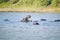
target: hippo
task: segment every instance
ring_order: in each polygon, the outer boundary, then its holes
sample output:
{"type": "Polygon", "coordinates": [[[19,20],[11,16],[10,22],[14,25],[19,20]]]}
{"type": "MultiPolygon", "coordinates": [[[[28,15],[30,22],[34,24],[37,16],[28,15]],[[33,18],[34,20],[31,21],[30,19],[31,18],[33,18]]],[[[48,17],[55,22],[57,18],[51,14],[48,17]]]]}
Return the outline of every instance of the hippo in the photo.
{"type": "Polygon", "coordinates": [[[34,25],[38,25],[40,24],[36,21],[32,24],[34,25]]]}
{"type": "Polygon", "coordinates": [[[54,20],[54,22],[60,22],[59,18],[58,20],[54,20]]]}
{"type": "Polygon", "coordinates": [[[46,21],[46,19],[41,19],[41,21],[46,21]]]}
{"type": "Polygon", "coordinates": [[[4,19],[5,22],[7,22],[14,23],[8,19],[4,19]]]}
{"type": "Polygon", "coordinates": [[[33,20],[27,20],[32,17],[29,15],[26,16],[26,17],[21,20],[21,22],[28,22],[33,20]]]}
{"type": "Polygon", "coordinates": [[[4,21],[10,21],[8,19],[4,19],[4,21]]]}

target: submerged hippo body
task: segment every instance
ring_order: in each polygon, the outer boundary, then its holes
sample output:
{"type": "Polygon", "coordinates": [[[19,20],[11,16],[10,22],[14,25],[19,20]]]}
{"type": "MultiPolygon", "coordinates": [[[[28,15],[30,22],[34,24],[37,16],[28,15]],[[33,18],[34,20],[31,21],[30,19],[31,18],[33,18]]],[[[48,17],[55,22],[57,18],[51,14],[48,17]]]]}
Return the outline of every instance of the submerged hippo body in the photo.
{"type": "Polygon", "coordinates": [[[41,21],[46,21],[46,19],[41,19],[41,21]]]}
{"type": "Polygon", "coordinates": [[[4,19],[4,21],[9,21],[9,19],[4,19]]]}
{"type": "Polygon", "coordinates": [[[39,25],[39,23],[33,23],[33,25],[39,25]]]}
{"type": "Polygon", "coordinates": [[[60,22],[59,18],[58,20],[54,20],[54,22],[60,22]]]}
{"type": "Polygon", "coordinates": [[[32,24],[34,25],[38,25],[40,24],[36,21],[32,24]]]}

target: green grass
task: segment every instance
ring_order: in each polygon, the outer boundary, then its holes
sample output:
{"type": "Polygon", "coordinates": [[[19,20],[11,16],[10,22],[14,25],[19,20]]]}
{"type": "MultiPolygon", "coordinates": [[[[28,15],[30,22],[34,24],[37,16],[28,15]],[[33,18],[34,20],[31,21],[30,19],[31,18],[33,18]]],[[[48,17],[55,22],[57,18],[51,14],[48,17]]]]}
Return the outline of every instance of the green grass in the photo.
{"type": "Polygon", "coordinates": [[[10,8],[12,4],[9,2],[5,2],[7,3],[2,3],[0,4],[0,8],[10,8]]]}
{"type": "Polygon", "coordinates": [[[55,9],[56,12],[60,12],[60,0],[55,1],[57,0],[49,0],[51,1],[47,0],[10,0],[6,2],[2,1],[4,2],[0,3],[0,8],[13,8],[11,9],[16,8],[20,8],[18,9],[23,8],[27,9],[25,8],[32,9],[32,10],[35,9],[33,10],[38,9],[44,8],[45,9],[48,7],[55,9]],[[58,4],[59,4],[59,5],[58,6],[58,4]]]}

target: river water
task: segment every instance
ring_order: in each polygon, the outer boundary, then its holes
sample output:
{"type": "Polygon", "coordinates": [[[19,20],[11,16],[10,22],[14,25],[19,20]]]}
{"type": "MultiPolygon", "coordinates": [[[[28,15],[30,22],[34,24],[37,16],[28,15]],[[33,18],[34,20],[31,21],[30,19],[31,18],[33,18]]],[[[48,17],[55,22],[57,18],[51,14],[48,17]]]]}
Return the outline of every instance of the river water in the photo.
{"type": "Polygon", "coordinates": [[[60,14],[58,13],[44,13],[40,12],[42,13],[39,13],[35,12],[37,13],[31,12],[0,12],[0,40],[60,40],[60,22],[54,22],[54,20],[59,19],[60,19],[60,14]],[[28,20],[37,21],[38,21],[39,25],[33,25],[34,22],[26,22],[28,23],[24,22],[20,22],[23,18],[27,16],[27,15],[31,15],[31,18],[28,20]],[[46,19],[46,21],[42,21],[39,19],[46,19]],[[9,19],[7,21],[4,19],[9,19]]]}

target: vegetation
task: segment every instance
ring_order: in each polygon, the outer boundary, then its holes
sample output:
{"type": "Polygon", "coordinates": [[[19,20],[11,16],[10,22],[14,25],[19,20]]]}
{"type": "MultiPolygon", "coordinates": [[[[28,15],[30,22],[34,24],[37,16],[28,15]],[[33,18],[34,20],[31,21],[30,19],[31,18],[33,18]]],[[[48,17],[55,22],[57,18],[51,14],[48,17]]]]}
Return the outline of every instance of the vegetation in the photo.
{"type": "Polygon", "coordinates": [[[7,2],[10,0],[0,0],[0,3],[7,2]]]}
{"type": "Polygon", "coordinates": [[[54,7],[59,8],[60,8],[60,0],[0,0],[0,8],[7,8],[7,7],[11,8],[15,8],[20,7],[18,8],[23,7],[35,7],[37,8],[40,7],[38,8],[43,7],[47,7],[56,8],[54,7]]]}

